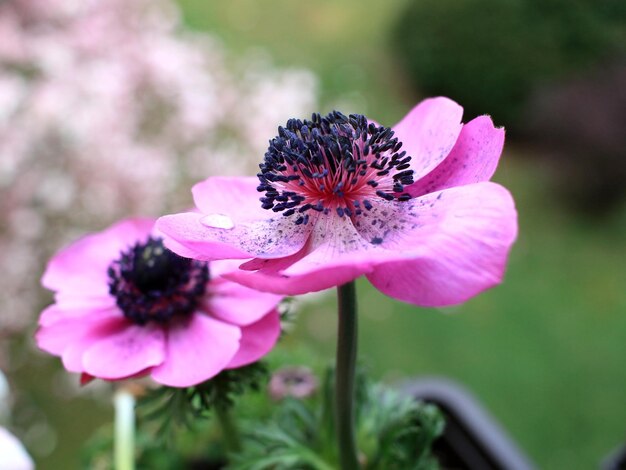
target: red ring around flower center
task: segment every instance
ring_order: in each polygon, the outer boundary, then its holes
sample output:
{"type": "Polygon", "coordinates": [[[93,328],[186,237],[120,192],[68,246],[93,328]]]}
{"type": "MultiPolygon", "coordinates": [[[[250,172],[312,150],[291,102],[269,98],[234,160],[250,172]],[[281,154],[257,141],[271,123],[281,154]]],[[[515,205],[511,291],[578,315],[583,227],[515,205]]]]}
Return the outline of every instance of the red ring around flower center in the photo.
{"type": "Polygon", "coordinates": [[[404,191],[404,186],[413,183],[413,172],[409,164],[411,157],[400,151],[401,145],[391,129],[369,123],[363,115],[346,116],[335,111],[324,117],[314,113],[311,120],[289,120],[285,128],[279,127],[279,135],[271,141],[258,175],[260,183],[257,189],[265,194],[261,201],[264,208],[279,212],[288,217],[296,215],[295,224],[307,223],[309,218],[307,211],[312,210],[327,214],[333,209],[340,216],[355,216],[371,208],[370,199],[378,197],[388,200],[404,201],[411,198],[404,191]]]}

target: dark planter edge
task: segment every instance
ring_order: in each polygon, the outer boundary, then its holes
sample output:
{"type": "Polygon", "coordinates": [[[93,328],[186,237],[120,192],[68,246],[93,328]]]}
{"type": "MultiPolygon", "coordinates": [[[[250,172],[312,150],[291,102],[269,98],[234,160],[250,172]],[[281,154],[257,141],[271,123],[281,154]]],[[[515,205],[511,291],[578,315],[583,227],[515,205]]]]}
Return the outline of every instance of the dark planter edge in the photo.
{"type": "Polygon", "coordinates": [[[439,438],[449,450],[457,456],[457,465],[462,462],[463,468],[481,470],[533,470],[537,468],[512,440],[504,430],[468,390],[452,380],[436,377],[424,377],[405,382],[400,388],[401,391],[417,399],[437,405],[446,417],[446,427],[443,436],[439,438]]]}
{"type": "Polygon", "coordinates": [[[626,469],[626,445],[623,445],[613,450],[602,462],[601,467],[602,470],[621,470],[626,469]]]}

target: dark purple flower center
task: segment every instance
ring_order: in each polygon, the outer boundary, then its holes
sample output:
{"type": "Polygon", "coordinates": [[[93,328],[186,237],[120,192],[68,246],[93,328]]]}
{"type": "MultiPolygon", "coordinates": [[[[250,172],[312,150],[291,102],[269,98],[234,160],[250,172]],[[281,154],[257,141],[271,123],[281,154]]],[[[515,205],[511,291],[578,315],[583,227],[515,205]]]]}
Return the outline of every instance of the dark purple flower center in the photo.
{"type": "Polygon", "coordinates": [[[286,216],[295,216],[295,224],[307,224],[310,210],[327,214],[334,210],[340,216],[354,217],[372,208],[371,200],[378,197],[388,201],[406,201],[411,197],[404,191],[404,187],[413,183],[413,172],[410,168],[411,157],[401,150],[402,146],[391,129],[370,123],[364,115],[351,115],[347,117],[338,111],[334,111],[324,117],[314,113],[311,120],[290,119],[284,127],[279,127],[277,136],[271,141],[258,175],[260,183],[257,189],[266,195],[260,199],[264,208],[279,212],[286,216]]]}
{"type": "Polygon", "coordinates": [[[126,251],[122,252],[120,258],[112,262],[108,268],[109,284],[109,291],[116,299],[117,304],[127,318],[137,324],[143,325],[151,321],[163,323],[175,316],[184,316],[192,313],[205,293],[209,277],[208,263],[181,257],[164,247],[162,239],[149,237],[145,243],[137,243],[126,251]]]}

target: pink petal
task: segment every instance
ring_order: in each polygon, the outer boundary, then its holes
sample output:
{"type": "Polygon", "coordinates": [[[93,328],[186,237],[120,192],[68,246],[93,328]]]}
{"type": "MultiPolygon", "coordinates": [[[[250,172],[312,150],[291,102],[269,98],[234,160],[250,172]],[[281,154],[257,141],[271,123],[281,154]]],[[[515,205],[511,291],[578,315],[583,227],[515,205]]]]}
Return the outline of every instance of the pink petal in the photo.
{"type": "Polygon", "coordinates": [[[442,306],[460,303],[484,290],[501,282],[508,254],[517,233],[517,218],[513,200],[509,192],[497,184],[485,182],[453,188],[408,201],[403,217],[394,217],[398,227],[384,236],[381,246],[396,251],[387,262],[378,264],[373,273],[366,275],[372,284],[384,293],[400,300],[422,306],[442,306]]]}
{"type": "Polygon", "coordinates": [[[271,310],[275,308],[282,298],[281,296],[273,294],[260,292],[230,281],[226,279],[213,279],[209,285],[207,298],[205,307],[212,315],[225,322],[240,326],[249,325],[259,320],[271,310]]]}
{"type": "Polygon", "coordinates": [[[250,254],[221,240],[210,238],[213,233],[209,228],[199,223],[204,215],[194,212],[189,212],[163,216],[157,220],[157,230],[164,235],[164,243],[166,247],[181,256],[204,260],[209,260],[227,258],[249,258],[250,254]]]}
{"type": "Polygon", "coordinates": [[[229,363],[227,368],[237,368],[257,361],[271,351],[278,339],[281,331],[280,322],[278,311],[274,309],[256,322],[241,329],[242,334],[239,349],[236,354],[229,363]]]}
{"type": "Polygon", "coordinates": [[[258,290],[288,295],[295,295],[317,291],[343,284],[371,271],[376,262],[386,258],[386,251],[364,239],[357,231],[349,218],[330,215],[326,217],[320,217],[312,233],[310,242],[300,252],[285,258],[274,260],[255,259],[241,266],[242,270],[226,274],[226,278],[258,290]]]}
{"type": "Polygon", "coordinates": [[[256,188],[260,184],[257,177],[211,177],[206,180],[195,185],[192,189],[195,204],[203,214],[228,214],[234,221],[251,220],[261,220],[271,216],[273,212],[262,209],[260,199],[261,195],[256,188]]]}
{"type": "MultiPolygon", "coordinates": [[[[181,244],[185,249],[180,256],[194,254],[194,258],[206,260],[224,259],[233,258],[238,259],[259,256],[271,258],[286,256],[296,252],[303,246],[309,235],[310,225],[295,225],[291,219],[278,215],[260,220],[237,222],[230,229],[209,227],[203,221],[207,214],[191,213],[184,213],[161,217],[157,222],[157,229],[166,235],[165,243],[174,253],[181,244]],[[277,237],[281,237],[282,243],[277,243],[277,237]],[[173,239],[175,243],[169,244],[169,238],[173,239]]],[[[233,214],[237,214],[237,207],[229,206],[233,214]]]]}
{"type": "Polygon", "coordinates": [[[401,203],[378,200],[370,211],[365,212],[352,224],[349,218],[332,217],[320,218],[308,245],[298,253],[289,257],[273,260],[255,259],[243,264],[240,271],[228,273],[225,277],[252,288],[268,292],[295,295],[341,285],[365,273],[379,289],[391,296],[422,305],[442,305],[460,302],[497,283],[501,278],[508,252],[516,234],[516,215],[512,199],[506,189],[491,183],[480,183],[450,189],[401,203]],[[433,261],[455,272],[445,273],[451,284],[448,289],[438,290],[430,284],[415,286],[412,280],[415,273],[407,273],[401,281],[408,293],[394,289],[385,276],[395,279],[385,266],[392,266],[398,273],[403,266],[424,266],[426,278],[433,261]]]}
{"type": "Polygon", "coordinates": [[[197,253],[193,250],[188,248],[184,245],[178,242],[164,233],[159,230],[154,231],[162,238],[166,247],[170,250],[182,257],[191,258],[202,259],[197,257],[197,253]]]}
{"type": "Polygon", "coordinates": [[[448,156],[432,171],[414,184],[404,189],[414,197],[448,188],[490,180],[495,171],[503,148],[505,132],[503,128],[495,128],[491,119],[487,116],[480,116],[471,121],[464,126],[455,145],[448,156]]]}
{"type": "Polygon", "coordinates": [[[151,370],[151,377],[160,384],[176,387],[187,387],[203,382],[214,376],[227,366],[238,350],[241,333],[239,328],[211,318],[201,313],[195,313],[187,320],[172,325],[168,331],[166,357],[165,362],[151,370]]]}
{"type": "Polygon", "coordinates": [[[114,307],[116,303],[116,299],[107,292],[98,294],[88,292],[79,290],[73,291],[65,288],[54,295],[54,299],[56,306],[68,311],[77,310],[91,311],[105,308],[109,308],[114,307]]]}
{"type": "Polygon", "coordinates": [[[239,267],[242,263],[241,259],[230,259],[228,260],[215,260],[210,262],[209,267],[210,275],[211,279],[216,279],[223,276],[223,275],[239,269],[239,267]]]}
{"type": "Polygon", "coordinates": [[[124,325],[120,324],[117,328],[109,330],[109,334],[100,338],[84,352],[82,360],[85,372],[96,377],[107,379],[121,379],[138,373],[150,367],[161,364],[165,357],[165,334],[162,326],[153,324],[139,325],[126,321],[124,325]]]}
{"type": "Polygon", "coordinates": [[[108,279],[107,270],[111,262],[119,257],[121,251],[132,245],[138,240],[146,238],[154,224],[154,219],[128,219],[114,225],[102,232],[86,236],[70,245],[55,255],[49,263],[42,279],[42,284],[50,290],[61,291],[78,292],[81,296],[102,298],[108,296],[108,279]]]}
{"type": "Polygon", "coordinates": [[[306,272],[293,275],[271,269],[266,269],[259,271],[244,271],[234,272],[225,276],[229,279],[251,288],[282,295],[299,295],[323,290],[350,282],[363,274],[372,270],[372,263],[356,264],[345,258],[334,263],[322,264],[315,262],[302,264],[306,267],[306,272]]]}
{"type": "Polygon", "coordinates": [[[103,325],[113,321],[117,322],[122,314],[113,309],[98,311],[68,311],[58,308],[56,305],[52,305],[45,309],[40,320],[40,326],[35,335],[35,339],[38,347],[43,350],[55,355],[61,355],[65,349],[74,343],[78,342],[93,330],[97,330],[103,325]]]}
{"type": "Polygon", "coordinates": [[[403,144],[403,148],[411,158],[411,168],[415,171],[414,180],[418,179],[429,172],[445,158],[453,147],[458,137],[462,127],[461,120],[463,109],[455,102],[447,98],[439,97],[422,101],[407,114],[393,129],[397,137],[403,144]]]}
{"type": "Polygon", "coordinates": [[[87,316],[86,322],[99,320],[106,316],[114,315],[117,316],[123,314],[117,310],[113,301],[107,304],[93,305],[62,306],[58,304],[53,304],[44,309],[38,321],[39,325],[44,327],[60,321],[69,320],[74,320],[83,321],[87,316]]]}
{"type": "Polygon", "coordinates": [[[128,324],[126,319],[120,316],[119,312],[112,311],[100,316],[96,316],[74,320],[59,321],[39,329],[36,336],[37,343],[40,348],[61,357],[64,366],[68,371],[80,373],[84,371],[83,356],[88,349],[101,339],[105,339],[112,334],[124,329],[128,324]]]}

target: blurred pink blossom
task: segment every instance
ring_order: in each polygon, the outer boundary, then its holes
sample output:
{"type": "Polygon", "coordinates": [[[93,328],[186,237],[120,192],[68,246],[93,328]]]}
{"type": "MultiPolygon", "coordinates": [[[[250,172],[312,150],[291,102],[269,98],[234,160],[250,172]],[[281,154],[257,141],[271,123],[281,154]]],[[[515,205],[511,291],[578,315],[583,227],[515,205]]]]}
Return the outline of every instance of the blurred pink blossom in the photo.
{"type": "Polygon", "coordinates": [[[275,400],[281,400],[290,397],[301,399],[307,398],[313,395],[317,392],[319,385],[318,381],[312,370],[305,366],[290,366],[279,369],[272,374],[268,387],[268,391],[271,398],[275,400]]]}
{"type": "Polygon", "coordinates": [[[154,215],[189,204],[187,185],[217,172],[235,175],[254,170],[265,150],[267,134],[289,116],[310,112],[315,106],[315,78],[305,70],[277,70],[265,59],[231,62],[216,39],[208,35],[184,31],[177,5],[167,0],[90,0],[17,0],[0,3],[0,208],[5,219],[0,230],[0,264],[3,268],[0,335],[28,325],[41,301],[35,293],[43,262],[58,247],[79,234],[102,227],[123,216],[154,215]]]}

